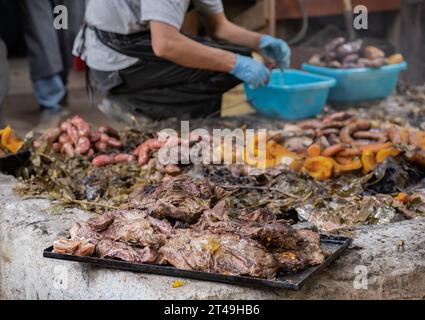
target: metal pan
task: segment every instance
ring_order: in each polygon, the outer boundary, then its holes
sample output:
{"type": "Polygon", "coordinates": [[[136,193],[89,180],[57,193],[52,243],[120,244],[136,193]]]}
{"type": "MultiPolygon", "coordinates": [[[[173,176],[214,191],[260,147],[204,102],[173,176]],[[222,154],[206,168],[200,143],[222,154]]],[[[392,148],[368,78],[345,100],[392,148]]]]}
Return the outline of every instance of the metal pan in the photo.
{"type": "Polygon", "coordinates": [[[208,281],[226,283],[245,286],[266,287],[293,290],[301,290],[305,283],[313,277],[314,275],[322,270],[339,257],[343,252],[353,242],[350,238],[321,235],[321,247],[328,255],[327,259],[320,265],[308,268],[300,272],[292,274],[280,274],[277,278],[272,280],[241,276],[229,276],[220,274],[183,270],[170,266],[165,266],[131,263],[119,260],[103,259],[92,257],[81,257],[63,254],[53,253],[53,247],[49,247],[43,252],[43,256],[47,258],[70,261],[85,263],[101,267],[118,269],[137,272],[149,273],[183,278],[187,278],[208,281]]]}
{"type": "Polygon", "coordinates": [[[20,151],[15,154],[10,154],[0,158],[0,173],[3,173],[11,175],[16,175],[17,171],[23,166],[27,163],[31,155],[30,151],[20,151]]]}

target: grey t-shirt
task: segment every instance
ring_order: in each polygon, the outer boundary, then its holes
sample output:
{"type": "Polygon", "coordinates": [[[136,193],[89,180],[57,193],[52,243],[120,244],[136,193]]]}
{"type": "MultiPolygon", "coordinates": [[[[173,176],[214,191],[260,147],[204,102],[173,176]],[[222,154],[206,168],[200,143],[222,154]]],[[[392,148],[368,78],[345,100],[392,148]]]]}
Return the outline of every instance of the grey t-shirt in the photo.
{"type": "MultiPolygon", "coordinates": [[[[147,30],[149,25],[149,21],[159,21],[170,25],[180,30],[183,23],[184,17],[191,0],[88,0],[86,11],[86,20],[88,24],[102,30],[122,34],[129,34],[147,30]]],[[[102,44],[97,38],[93,30],[87,29],[86,32],[85,49],[82,56],[90,68],[103,71],[114,71],[126,68],[136,63],[138,59],[126,56],[119,53],[102,44]]],[[[223,12],[223,5],[221,0],[194,0],[195,7],[199,12],[207,14],[223,12]]],[[[82,44],[82,32],[81,30],[75,42],[73,53],[77,55],[82,44]]]]}

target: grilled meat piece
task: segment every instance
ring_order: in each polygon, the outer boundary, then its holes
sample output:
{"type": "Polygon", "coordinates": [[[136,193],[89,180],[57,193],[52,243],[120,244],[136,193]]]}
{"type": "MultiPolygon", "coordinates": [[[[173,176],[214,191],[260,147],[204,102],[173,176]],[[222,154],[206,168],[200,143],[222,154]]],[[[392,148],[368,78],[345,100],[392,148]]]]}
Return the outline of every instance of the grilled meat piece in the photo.
{"type": "Polygon", "coordinates": [[[54,242],[53,247],[53,252],[61,254],[66,254],[80,256],[92,256],[95,250],[95,245],[86,240],[82,239],[67,239],[63,238],[54,242]]]}
{"type": "Polygon", "coordinates": [[[276,250],[273,254],[274,258],[275,258],[279,265],[279,270],[284,272],[287,273],[294,273],[305,268],[306,266],[305,262],[300,259],[296,253],[292,251],[276,250]]]}
{"type": "Polygon", "coordinates": [[[325,258],[320,246],[320,234],[310,230],[297,230],[298,233],[302,239],[303,239],[299,249],[297,251],[297,256],[307,265],[318,265],[324,262],[325,258]]]}
{"type": "Polygon", "coordinates": [[[283,222],[271,219],[271,217],[263,214],[259,216],[260,212],[255,212],[251,215],[245,215],[241,218],[231,217],[230,218],[226,204],[223,200],[215,207],[211,210],[206,210],[201,218],[194,228],[198,230],[207,230],[213,233],[219,234],[226,233],[233,233],[241,236],[250,238],[259,242],[267,248],[275,247],[294,250],[298,247],[298,243],[300,239],[297,232],[288,225],[283,222]]]}
{"type": "Polygon", "coordinates": [[[198,232],[191,230],[178,230],[159,251],[162,263],[168,263],[180,269],[200,271],[214,273],[219,273],[227,275],[244,275],[270,279],[275,277],[278,265],[272,254],[268,253],[263,246],[251,239],[246,238],[233,234],[221,234],[219,235],[208,232],[198,232]]]}
{"type": "Polygon", "coordinates": [[[120,241],[131,245],[142,246],[142,247],[149,246],[156,248],[162,246],[165,242],[166,236],[162,234],[157,232],[152,226],[150,222],[145,218],[137,218],[139,219],[125,220],[120,220],[116,221],[105,231],[101,234],[106,238],[115,241],[120,241]]]}
{"type": "Polygon", "coordinates": [[[295,250],[286,250],[279,248],[275,249],[272,253],[275,258],[279,264],[279,269],[282,271],[291,273],[296,272],[308,266],[318,265],[324,262],[325,258],[323,253],[320,247],[320,235],[314,231],[308,230],[296,230],[302,240],[299,244],[299,247],[295,250]]]}
{"type": "Polygon", "coordinates": [[[135,192],[131,197],[129,208],[144,210],[150,215],[160,219],[169,218],[185,222],[195,222],[201,215],[204,210],[209,209],[211,204],[220,199],[224,194],[223,190],[212,185],[206,181],[194,181],[191,177],[183,175],[175,178],[170,181],[157,186],[149,186],[135,192]]]}
{"type": "Polygon", "coordinates": [[[80,223],[75,223],[71,230],[70,229],[71,239],[76,240],[85,240],[95,245],[102,239],[102,236],[91,228],[88,224],[89,223],[78,224],[80,223]]]}
{"type": "Polygon", "coordinates": [[[142,248],[133,247],[124,243],[107,239],[100,241],[96,247],[96,255],[101,258],[113,259],[117,259],[129,262],[142,263],[154,263],[158,257],[157,251],[149,247],[142,248]]]}
{"type": "Polygon", "coordinates": [[[89,219],[87,222],[88,226],[94,231],[97,232],[101,232],[106,230],[113,222],[115,218],[113,214],[108,212],[98,217],[89,219]]]}

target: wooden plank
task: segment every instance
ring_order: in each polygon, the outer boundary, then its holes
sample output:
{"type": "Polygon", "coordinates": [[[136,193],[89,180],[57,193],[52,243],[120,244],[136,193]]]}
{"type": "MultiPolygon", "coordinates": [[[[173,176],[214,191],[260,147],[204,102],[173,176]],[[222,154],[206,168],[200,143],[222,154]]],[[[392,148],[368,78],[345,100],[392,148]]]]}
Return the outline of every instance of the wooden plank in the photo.
{"type": "Polygon", "coordinates": [[[267,20],[268,12],[267,13],[268,8],[267,1],[258,1],[255,5],[251,7],[238,16],[232,19],[233,22],[250,30],[257,30],[262,28],[268,24],[268,18],[267,20]]]}
{"type": "MultiPolygon", "coordinates": [[[[300,0],[304,2],[306,9],[310,17],[326,16],[331,15],[339,15],[343,13],[343,2],[340,0],[300,0]]],[[[394,10],[400,10],[402,0],[352,0],[353,8],[357,5],[364,5],[368,8],[369,12],[389,11],[394,10]]],[[[288,19],[301,18],[302,14],[297,1],[295,0],[276,0],[276,9],[277,19],[288,19]]]]}

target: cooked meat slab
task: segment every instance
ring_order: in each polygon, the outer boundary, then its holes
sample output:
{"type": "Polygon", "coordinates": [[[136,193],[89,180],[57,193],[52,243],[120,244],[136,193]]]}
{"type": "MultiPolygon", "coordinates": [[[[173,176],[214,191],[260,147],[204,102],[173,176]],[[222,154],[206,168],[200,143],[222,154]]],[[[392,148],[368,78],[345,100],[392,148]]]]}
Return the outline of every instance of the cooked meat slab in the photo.
{"type": "Polygon", "coordinates": [[[275,277],[278,271],[295,272],[308,266],[322,263],[325,259],[320,247],[320,235],[310,230],[294,230],[287,221],[277,220],[276,216],[267,210],[243,211],[235,211],[223,198],[224,192],[205,181],[195,182],[185,175],[157,186],[146,187],[133,194],[128,206],[90,219],[86,223],[74,225],[70,231],[71,239],[59,239],[54,244],[54,252],[84,256],[96,255],[101,258],[116,259],[137,263],[169,264],[181,269],[232,275],[240,275],[270,279],[275,277]]]}
{"type": "Polygon", "coordinates": [[[190,223],[196,221],[205,210],[209,209],[212,202],[221,198],[224,193],[221,189],[216,187],[204,180],[195,182],[192,178],[183,175],[174,179],[169,182],[156,186],[151,186],[145,187],[138,191],[132,196],[128,207],[147,211],[149,215],[161,219],[168,218],[190,223]]]}
{"type": "Polygon", "coordinates": [[[222,233],[231,233],[250,238],[259,242],[263,245],[269,248],[276,247],[287,249],[296,249],[300,240],[298,233],[287,224],[272,218],[259,211],[249,215],[242,215],[242,217],[230,217],[226,206],[226,202],[222,201],[215,207],[211,210],[206,210],[195,227],[198,230],[207,230],[213,233],[221,234],[222,233]]]}
{"type": "Polygon", "coordinates": [[[155,263],[158,256],[157,251],[149,247],[141,248],[133,247],[124,243],[119,242],[107,239],[100,241],[96,247],[96,255],[101,258],[117,259],[129,262],[142,263],[155,263]]]}
{"type": "Polygon", "coordinates": [[[221,234],[219,235],[207,232],[198,232],[191,230],[179,230],[171,238],[159,251],[162,262],[166,262],[180,269],[200,271],[230,275],[244,275],[263,278],[274,278],[278,269],[278,265],[272,254],[268,253],[265,248],[257,242],[247,238],[232,234],[221,234]]]}

